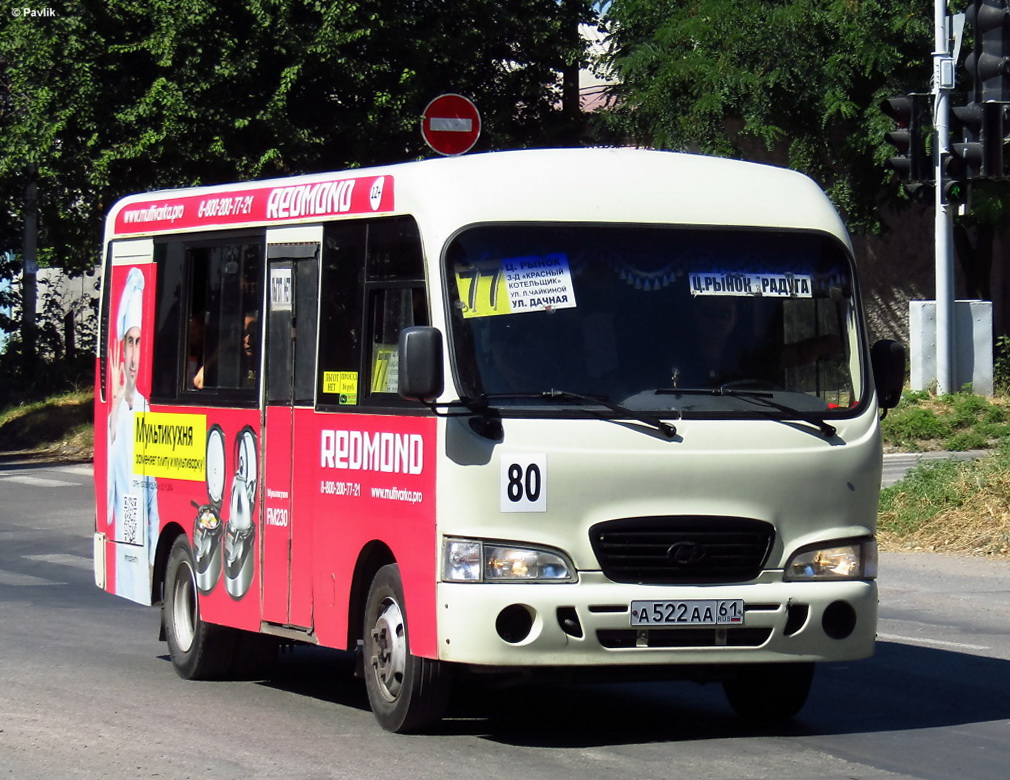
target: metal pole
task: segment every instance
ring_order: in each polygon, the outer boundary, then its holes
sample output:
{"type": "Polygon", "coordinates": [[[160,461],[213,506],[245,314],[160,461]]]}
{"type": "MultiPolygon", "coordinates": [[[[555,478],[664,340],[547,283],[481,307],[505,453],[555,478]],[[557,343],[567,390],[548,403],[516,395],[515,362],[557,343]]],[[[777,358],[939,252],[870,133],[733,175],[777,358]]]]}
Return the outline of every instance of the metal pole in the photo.
{"type": "Polygon", "coordinates": [[[937,394],[946,394],[954,391],[956,353],[954,349],[955,339],[953,254],[953,210],[945,201],[942,184],[942,165],[944,154],[950,150],[949,129],[950,91],[953,87],[953,62],[949,52],[946,0],[934,0],[934,29],[935,33],[933,89],[934,97],[934,125],[936,130],[935,169],[935,252],[936,362],[937,394]]]}

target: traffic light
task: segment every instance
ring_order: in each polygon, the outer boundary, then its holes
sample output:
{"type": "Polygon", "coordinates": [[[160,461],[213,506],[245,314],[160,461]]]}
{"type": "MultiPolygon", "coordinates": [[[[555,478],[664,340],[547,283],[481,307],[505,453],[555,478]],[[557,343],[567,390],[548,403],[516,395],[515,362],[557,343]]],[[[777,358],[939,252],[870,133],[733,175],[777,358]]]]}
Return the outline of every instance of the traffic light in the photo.
{"type": "Polygon", "coordinates": [[[1007,140],[1005,137],[1006,129],[1010,128],[1007,121],[1009,104],[990,102],[983,105],[983,145],[985,152],[986,175],[990,178],[1001,178],[1005,176],[1004,165],[1006,160],[1005,149],[1007,140]]]}
{"type": "Polygon", "coordinates": [[[896,173],[898,179],[904,183],[909,192],[913,193],[924,183],[932,179],[931,160],[926,150],[925,137],[931,126],[929,118],[929,95],[925,93],[911,93],[907,95],[885,99],[880,105],[881,111],[895,121],[897,128],[885,134],[885,139],[895,147],[899,154],[888,159],[885,166],[896,173]]]}
{"type": "Polygon", "coordinates": [[[953,204],[963,204],[968,202],[970,191],[969,181],[964,160],[952,150],[944,154],[942,164],[942,186],[943,202],[953,204]]]}
{"type": "Polygon", "coordinates": [[[950,158],[944,160],[944,168],[959,171],[966,179],[989,178],[1002,178],[1004,174],[1004,129],[1006,123],[1007,105],[1002,103],[986,102],[952,108],[951,116],[952,129],[960,129],[963,133],[963,141],[950,143],[950,158]]]}
{"type": "Polygon", "coordinates": [[[984,104],[974,103],[966,106],[953,107],[951,111],[951,129],[961,129],[964,139],[960,142],[951,141],[949,156],[944,161],[944,170],[949,170],[951,174],[967,180],[981,178],[988,173],[986,162],[985,144],[986,136],[985,109],[984,104]]]}
{"type": "Polygon", "coordinates": [[[974,46],[965,63],[973,83],[973,97],[970,103],[983,103],[991,101],[1010,101],[1010,10],[1007,5],[1007,0],[974,0],[966,10],[966,20],[974,29],[974,46]]]}

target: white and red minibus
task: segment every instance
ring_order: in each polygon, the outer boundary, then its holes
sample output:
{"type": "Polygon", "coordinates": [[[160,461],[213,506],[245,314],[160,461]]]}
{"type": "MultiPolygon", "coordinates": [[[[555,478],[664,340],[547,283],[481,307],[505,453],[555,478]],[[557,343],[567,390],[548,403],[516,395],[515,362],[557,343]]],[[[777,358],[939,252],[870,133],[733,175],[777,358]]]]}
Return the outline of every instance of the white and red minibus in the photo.
{"type": "Polygon", "coordinates": [[[789,170],[683,154],[621,148],[502,152],[276,180],[141,194],[118,201],[107,218],[95,408],[95,580],[108,592],[160,608],[171,660],[184,679],[261,673],[280,642],[301,642],[358,652],[371,706],[383,727],[397,732],[429,728],[446,710],[452,683],[476,674],[575,674],[720,680],[735,711],[752,717],[790,717],[807,699],[815,663],[868,657],[873,651],[877,610],[875,526],[881,470],[878,416],[897,400],[904,368],[901,345],[883,341],[868,349],[849,238],[828,199],[808,178],[789,170]]]}

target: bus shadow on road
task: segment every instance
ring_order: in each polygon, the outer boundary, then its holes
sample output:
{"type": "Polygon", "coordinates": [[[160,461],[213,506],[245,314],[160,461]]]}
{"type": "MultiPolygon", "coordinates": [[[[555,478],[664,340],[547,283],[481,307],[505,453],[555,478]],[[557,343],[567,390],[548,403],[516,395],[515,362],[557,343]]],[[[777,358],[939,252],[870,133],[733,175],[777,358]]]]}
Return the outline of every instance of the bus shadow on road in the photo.
{"type": "Polygon", "coordinates": [[[1010,719],[1010,661],[976,654],[878,640],[875,656],[865,661],[844,665],[825,665],[819,685],[812,694],[804,722],[818,733],[859,733],[922,729],[1010,719]]]}
{"type": "Polygon", "coordinates": [[[842,664],[823,664],[819,669],[806,708],[793,720],[777,724],[751,724],[736,718],[717,683],[703,686],[687,682],[525,687],[512,689],[503,699],[487,701],[454,721],[451,714],[445,726],[447,732],[478,734],[487,739],[516,746],[574,748],[653,742],[672,742],[774,736],[786,738],[915,730],[1010,719],[1010,661],[951,651],[879,641],[875,658],[842,664]]]}
{"type": "MultiPolygon", "coordinates": [[[[583,748],[614,745],[776,736],[781,738],[878,733],[935,728],[1010,719],[1010,661],[959,652],[879,641],[875,657],[862,661],[820,665],[806,708],[793,720],[776,724],[750,724],[735,717],[718,684],[699,685],[689,682],[587,684],[543,683],[508,686],[461,685],[445,720],[433,733],[445,736],[474,736],[508,745],[555,748],[583,748]]],[[[274,676],[263,685],[366,712],[369,708],[363,682],[353,676],[354,655],[320,648],[300,647],[282,655],[274,676]]]]}
{"type": "Polygon", "coordinates": [[[282,649],[273,675],[260,683],[272,688],[334,704],[369,712],[369,705],[363,681],[354,676],[355,659],[353,653],[308,645],[297,645],[282,649]]]}

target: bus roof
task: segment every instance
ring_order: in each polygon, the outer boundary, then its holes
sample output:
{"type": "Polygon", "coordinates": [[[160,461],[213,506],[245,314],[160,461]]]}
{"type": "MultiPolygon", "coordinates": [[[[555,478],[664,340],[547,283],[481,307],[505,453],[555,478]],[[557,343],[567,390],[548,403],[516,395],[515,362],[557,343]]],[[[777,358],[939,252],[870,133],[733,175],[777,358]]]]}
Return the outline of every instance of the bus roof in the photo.
{"type": "Polygon", "coordinates": [[[138,194],[121,199],[110,211],[106,225],[106,239],[241,227],[303,224],[347,216],[409,214],[449,233],[465,225],[485,222],[544,221],[708,225],[820,230],[837,236],[848,245],[847,233],[828,198],[812,180],[794,171],[752,163],[680,153],[621,148],[523,150],[488,153],[278,179],[138,194]]]}

